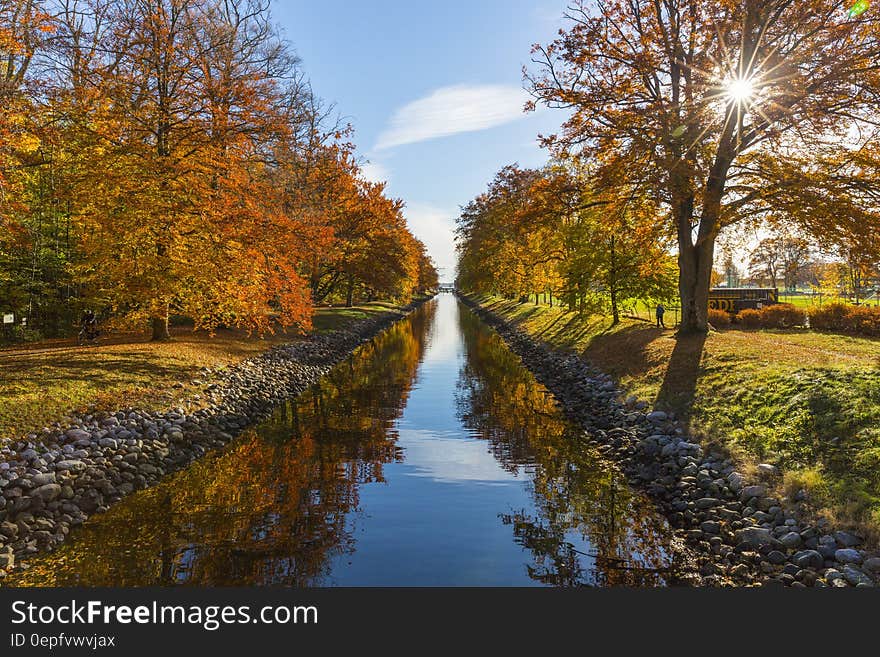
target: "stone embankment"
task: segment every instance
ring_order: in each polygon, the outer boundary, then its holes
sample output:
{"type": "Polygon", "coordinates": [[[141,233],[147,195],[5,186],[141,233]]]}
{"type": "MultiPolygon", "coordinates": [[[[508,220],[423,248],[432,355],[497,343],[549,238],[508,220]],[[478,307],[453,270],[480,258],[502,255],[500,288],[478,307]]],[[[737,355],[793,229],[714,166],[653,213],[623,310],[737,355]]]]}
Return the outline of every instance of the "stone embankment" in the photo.
{"type": "Polygon", "coordinates": [[[359,321],[347,328],[280,346],[221,371],[222,381],[208,385],[200,399],[208,398],[205,407],[189,414],[182,407],[163,412],[129,409],[110,414],[92,414],[76,417],[64,425],[57,424],[30,435],[25,440],[9,442],[0,451],[0,581],[12,570],[21,567],[22,558],[60,545],[72,529],[134,491],[155,485],[167,474],[181,469],[210,450],[224,446],[245,428],[267,418],[277,405],[303,392],[349,354],[422,303],[417,301],[397,312],[389,312],[359,321]]]}
{"type": "Polygon", "coordinates": [[[462,301],[497,331],[541,383],[553,393],[567,416],[584,428],[588,435],[602,446],[601,450],[625,472],[631,484],[652,496],[678,535],[685,539],[696,554],[699,583],[706,586],[773,584],[797,587],[872,587],[880,576],[880,554],[862,549],[863,539],[847,531],[836,531],[824,521],[812,522],[801,501],[774,499],[767,484],[776,474],[772,465],[758,466],[768,481],[747,481],[730,460],[704,449],[673,417],[662,411],[652,411],[633,397],[622,399],[623,393],[611,377],[595,369],[577,355],[554,350],[463,295],[462,301]]]}

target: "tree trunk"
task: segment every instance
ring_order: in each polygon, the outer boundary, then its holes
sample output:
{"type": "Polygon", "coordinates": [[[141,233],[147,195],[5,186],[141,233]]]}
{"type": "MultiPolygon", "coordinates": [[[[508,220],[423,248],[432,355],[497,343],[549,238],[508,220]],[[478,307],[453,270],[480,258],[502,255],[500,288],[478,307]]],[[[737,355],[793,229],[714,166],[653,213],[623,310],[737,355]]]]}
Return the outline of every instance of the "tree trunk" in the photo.
{"type": "Polygon", "coordinates": [[[610,296],[613,320],[612,325],[616,325],[620,323],[620,318],[618,305],[617,298],[617,292],[616,288],[612,286],[610,290],[610,296]]]}
{"type": "Polygon", "coordinates": [[[170,340],[171,338],[169,330],[169,315],[167,311],[158,316],[154,316],[152,319],[152,335],[151,340],[155,341],[170,340]]]}
{"type": "Polygon", "coordinates": [[[347,284],[346,307],[352,308],[353,304],[354,280],[352,276],[349,276],[347,284]]]}
{"type": "Polygon", "coordinates": [[[683,195],[678,205],[677,220],[679,251],[679,288],[682,314],[679,333],[708,333],[708,300],[713,267],[715,242],[718,233],[722,199],[729,167],[733,159],[730,141],[733,129],[733,122],[728,122],[702,195],[700,219],[696,242],[693,238],[692,225],[694,200],[692,195],[683,195]]]}
{"type": "Polygon", "coordinates": [[[708,302],[714,253],[714,240],[708,240],[694,246],[688,245],[680,245],[679,256],[680,275],[679,280],[679,289],[682,309],[681,322],[679,332],[684,333],[704,333],[708,331],[708,302]]]}

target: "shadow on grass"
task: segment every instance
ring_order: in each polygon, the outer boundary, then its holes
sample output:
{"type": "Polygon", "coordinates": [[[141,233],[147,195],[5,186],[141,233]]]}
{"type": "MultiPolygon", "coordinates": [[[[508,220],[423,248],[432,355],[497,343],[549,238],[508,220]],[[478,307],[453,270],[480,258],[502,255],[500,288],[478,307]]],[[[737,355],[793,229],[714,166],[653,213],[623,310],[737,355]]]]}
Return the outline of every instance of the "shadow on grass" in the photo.
{"type": "Polygon", "coordinates": [[[593,338],[584,354],[602,370],[618,379],[630,376],[642,376],[657,365],[656,356],[652,359],[648,347],[663,335],[663,331],[650,326],[633,325],[614,330],[610,327],[593,338]]]}
{"type": "Polygon", "coordinates": [[[655,408],[662,409],[675,412],[681,419],[689,420],[692,412],[697,382],[701,369],[700,365],[707,336],[703,334],[681,335],[677,337],[661,386],[654,404],[655,408]]]}

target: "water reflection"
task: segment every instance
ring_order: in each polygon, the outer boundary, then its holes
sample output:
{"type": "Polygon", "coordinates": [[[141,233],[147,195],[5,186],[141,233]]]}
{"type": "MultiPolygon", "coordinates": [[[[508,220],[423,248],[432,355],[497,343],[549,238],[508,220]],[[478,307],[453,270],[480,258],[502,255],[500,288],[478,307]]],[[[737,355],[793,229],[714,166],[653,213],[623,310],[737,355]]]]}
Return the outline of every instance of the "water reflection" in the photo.
{"type": "Polygon", "coordinates": [[[557,586],[600,585],[648,586],[661,584],[672,576],[665,571],[671,564],[664,548],[669,538],[669,528],[657,517],[645,499],[634,495],[621,477],[582,436],[582,432],[561,418],[553,399],[494,333],[486,332],[473,314],[462,312],[460,322],[466,345],[467,361],[461,371],[457,394],[459,415],[464,425],[489,442],[494,457],[510,472],[527,471],[535,505],[533,510],[520,510],[500,515],[504,523],[510,526],[517,541],[532,553],[532,563],[527,565],[529,576],[540,583],[557,586]]]}
{"type": "Polygon", "coordinates": [[[358,512],[360,486],[385,481],[384,465],[402,459],[394,424],[406,402],[431,324],[432,312],[421,312],[400,323],[360,350],[299,398],[279,408],[270,421],[245,434],[220,454],[211,454],[162,485],[137,494],[87,523],[73,541],[9,583],[16,585],[162,586],[183,583],[207,585],[313,585],[323,583],[333,557],[354,551],[350,514],[358,512]]]}
{"type": "Polygon", "coordinates": [[[138,493],[85,525],[56,553],[33,561],[31,570],[6,582],[15,585],[338,585],[655,585],[665,583],[667,530],[558,413],[551,398],[493,333],[449,296],[432,302],[364,347],[304,395],[278,409],[271,420],[153,489],[138,493]]]}

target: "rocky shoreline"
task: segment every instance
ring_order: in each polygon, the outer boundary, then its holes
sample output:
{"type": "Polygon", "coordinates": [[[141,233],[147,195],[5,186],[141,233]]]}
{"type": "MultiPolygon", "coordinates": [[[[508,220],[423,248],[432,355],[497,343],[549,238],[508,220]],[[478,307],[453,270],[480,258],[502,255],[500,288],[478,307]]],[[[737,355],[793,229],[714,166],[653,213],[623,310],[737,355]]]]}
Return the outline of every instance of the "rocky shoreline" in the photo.
{"type": "Polygon", "coordinates": [[[209,403],[202,409],[190,413],[181,408],[164,411],[126,409],[110,414],[90,414],[72,418],[63,425],[57,424],[0,447],[0,582],[30,555],[52,550],[65,540],[71,529],[135,491],[153,486],[168,474],[180,470],[210,450],[225,446],[244,429],[269,417],[276,406],[304,391],[360,346],[425,302],[422,298],[400,309],[356,322],[347,328],[280,346],[227,368],[222,372],[223,382],[206,386],[203,394],[209,403]]]}
{"type": "MultiPolygon", "coordinates": [[[[802,501],[773,499],[766,481],[747,481],[730,460],[705,449],[687,435],[675,418],[661,411],[649,411],[646,403],[624,395],[612,379],[574,354],[557,351],[514,326],[461,293],[458,297],[481,319],[492,326],[542,384],[553,393],[566,415],[584,429],[589,437],[600,445],[603,453],[620,466],[633,486],[649,493],[679,537],[683,538],[696,556],[697,584],[705,586],[734,586],[777,585],[796,587],[872,587],[880,580],[880,553],[863,550],[863,539],[847,531],[836,531],[825,522],[811,522],[802,501]]],[[[773,466],[758,467],[768,480],[776,476],[773,466]]]]}

